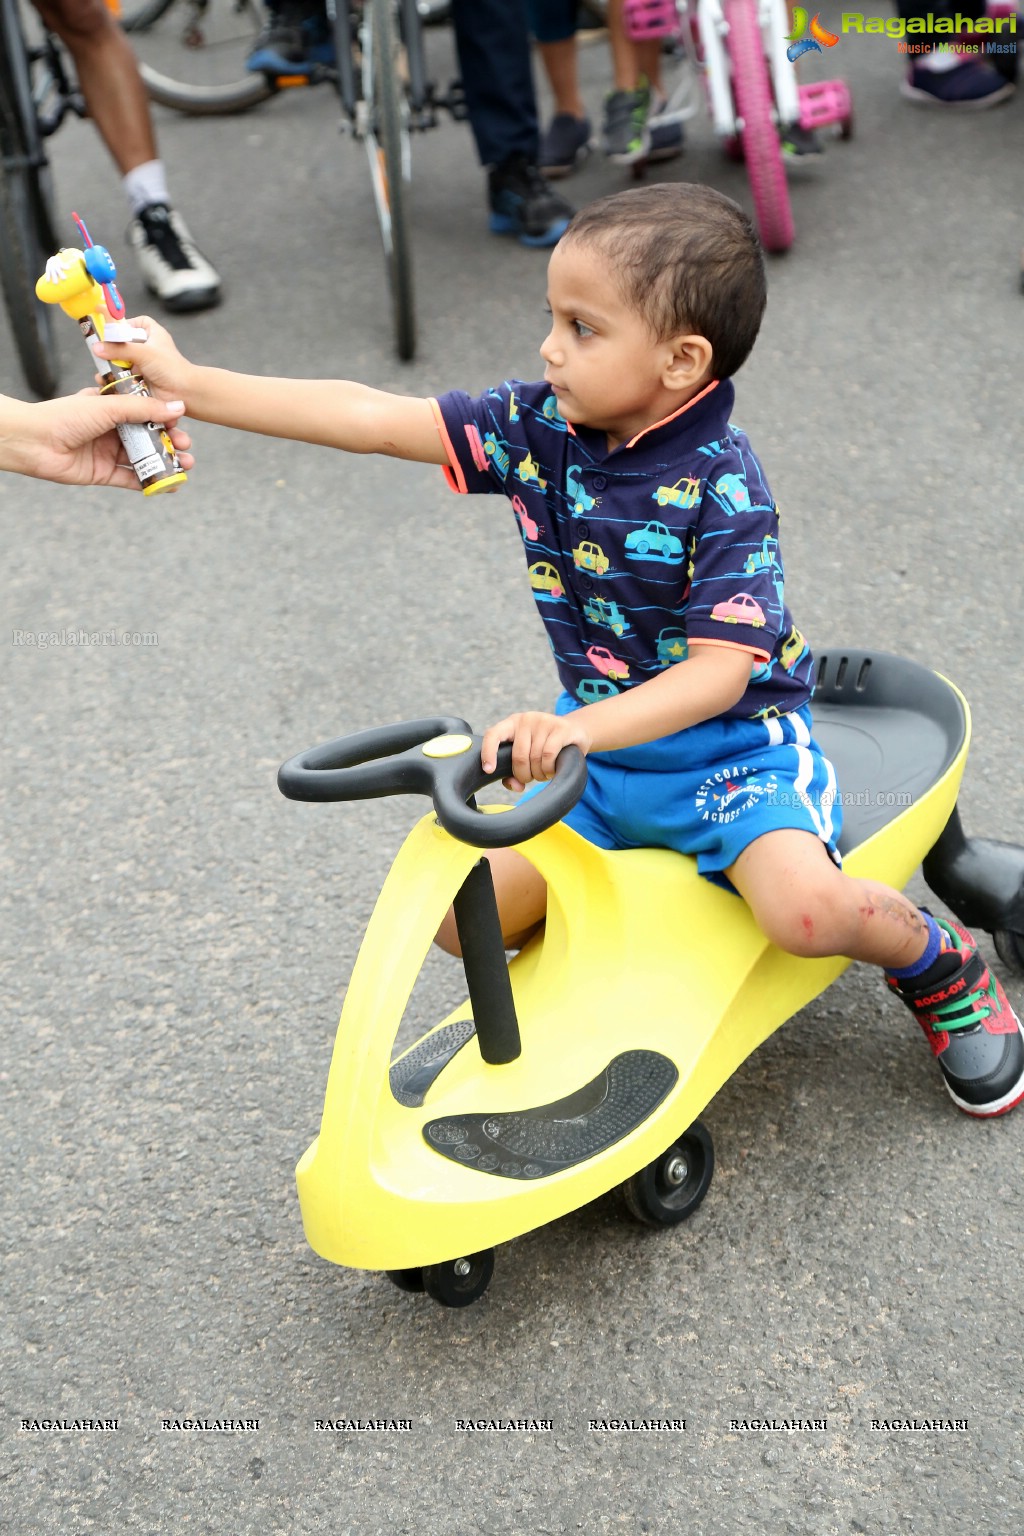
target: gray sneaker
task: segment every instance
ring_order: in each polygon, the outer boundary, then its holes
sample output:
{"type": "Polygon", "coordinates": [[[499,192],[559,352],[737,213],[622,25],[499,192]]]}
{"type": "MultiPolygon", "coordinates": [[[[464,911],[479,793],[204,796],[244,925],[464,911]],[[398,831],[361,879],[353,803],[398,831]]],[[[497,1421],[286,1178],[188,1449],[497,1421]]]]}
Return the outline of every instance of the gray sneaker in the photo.
{"type": "Polygon", "coordinates": [[[178,213],[164,204],[153,204],[143,210],[128,227],[127,240],[135,251],[146,286],[160,299],[166,309],[173,312],[200,310],[217,304],[221,296],[220,277],[196,246],[184,221],[178,213]]]}
{"type": "Polygon", "coordinates": [[[591,124],[588,118],[578,118],[568,113],[557,113],[541,141],[538,163],[543,174],[550,178],[559,178],[571,173],[588,154],[591,144],[591,124]]]}
{"type": "Polygon", "coordinates": [[[651,106],[651,91],[645,81],[636,91],[614,91],[605,98],[602,132],[602,146],[607,157],[615,163],[630,165],[647,158],[650,148],[650,131],[648,122],[651,106]]]}

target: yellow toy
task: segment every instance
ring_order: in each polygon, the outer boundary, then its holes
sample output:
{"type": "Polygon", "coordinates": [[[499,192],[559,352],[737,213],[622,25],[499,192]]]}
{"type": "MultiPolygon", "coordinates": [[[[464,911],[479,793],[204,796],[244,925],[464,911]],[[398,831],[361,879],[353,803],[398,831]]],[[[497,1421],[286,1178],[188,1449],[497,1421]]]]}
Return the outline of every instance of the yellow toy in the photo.
{"type": "MultiPolygon", "coordinates": [[[[59,304],[63,311],[77,321],[99,371],[107,380],[100,391],[147,396],[151,393],[144,379],[134,373],[128,361],[108,361],[95,356],[94,346],[101,341],[114,343],[138,338],[125,319],[124,304],[116,288],[116,268],[106,248],[93,244],[80,217],[72,215],[85,241],[85,250],[63,248],[47,262],[46,272],[36,281],[36,296],[44,303],[59,304]]],[[[119,425],[117,431],[146,496],[175,490],[187,480],[168,433],[157,423],[119,425]]]]}
{"type": "MultiPolygon", "coordinates": [[[[480,770],[480,741],[461,720],[421,720],[341,739],[293,758],[280,769],[279,786],[290,798],[323,801],[415,792],[431,794],[435,807],[411,831],[384,884],[348,986],[328,1081],[320,1133],[297,1165],[297,1185],[306,1238],[317,1252],[336,1264],[384,1270],[402,1290],[425,1290],[444,1306],[464,1306],[482,1294],[491,1278],[494,1246],[563,1215],[620,1184],[630,1212],[648,1225],[671,1226],[693,1213],[708,1189],[715,1160],[710,1136],[697,1117],[751,1051],[842,973],[846,959],[797,959],[770,946],[739,898],[697,876],[695,861],[669,850],[603,851],[558,822],[583,789],[587,767],[575,748],[564,749],[552,784],[520,806],[475,808],[474,792],[510,772],[510,748],[488,778],[480,770]],[[393,1046],[412,987],[441,919],[454,899],[470,998],[393,1060],[393,1046]],[[546,928],[507,964],[488,867],[476,850],[514,842],[549,882],[546,928]]],[[[881,653],[848,651],[819,658],[814,732],[836,767],[844,806],[843,862],[847,871],[901,888],[924,858],[928,883],[953,909],[998,933],[1002,957],[1024,963],[1024,850],[964,838],[954,809],[971,735],[968,705],[955,686],[917,664],[881,653]]]]}

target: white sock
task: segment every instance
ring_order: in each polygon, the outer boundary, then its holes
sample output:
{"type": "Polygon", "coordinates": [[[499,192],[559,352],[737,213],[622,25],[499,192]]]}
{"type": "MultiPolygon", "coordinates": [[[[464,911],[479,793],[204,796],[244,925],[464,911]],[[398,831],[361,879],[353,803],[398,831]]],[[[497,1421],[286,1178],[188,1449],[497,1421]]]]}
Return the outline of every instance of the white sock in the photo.
{"type": "Polygon", "coordinates": [[[952,50],[948,50],[935,48],[927,54],[921,55],[915,61],[919,67],[929,72],[938,74],[951,71],[956,68],[964,62],[963,56],[952,50]]]}
{"type": "Polygon", "coordinates": [[[156,203],[170,204],[165,167],[162,159],[153,159],[130,170],[122,179],[122,186],[133,215],[137,217],[144,208],[156,203]]]}

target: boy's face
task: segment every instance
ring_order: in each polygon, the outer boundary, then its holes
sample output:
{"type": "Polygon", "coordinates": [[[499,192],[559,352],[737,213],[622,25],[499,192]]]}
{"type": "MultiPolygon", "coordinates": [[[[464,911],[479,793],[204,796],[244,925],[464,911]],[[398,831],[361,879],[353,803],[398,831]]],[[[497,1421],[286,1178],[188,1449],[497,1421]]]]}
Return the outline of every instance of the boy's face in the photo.
{"type": "Polygon", "coordinates": [[[605,254],[592,247],[571,241],[556,246],[549,261],[548,288],[551,328],[539,350],[546,365],[544,378],[551,386],[564,420],[606,431],[612,448],[679,409],[689,397],[666,384],[666,370],[673,356],[672,342],[657,342],[643,317],[623,299],[605,254]]]}

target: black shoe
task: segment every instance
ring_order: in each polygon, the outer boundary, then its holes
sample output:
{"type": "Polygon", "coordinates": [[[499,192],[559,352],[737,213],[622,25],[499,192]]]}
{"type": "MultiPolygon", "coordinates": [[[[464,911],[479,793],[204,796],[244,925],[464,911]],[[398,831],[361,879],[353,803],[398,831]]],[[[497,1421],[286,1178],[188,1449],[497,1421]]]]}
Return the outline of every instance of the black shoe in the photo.
{"type": "Polygon", "coordinates": [[[193,311],[212,307],[220,301],[221,287],[218,274],[196,246],[184,221],[178,213],[164,204],[153,204],[141,211],[128,227],[127,238],[136,253],[141,271],[147,286],[161,301],[166,309],[173,312],[193,311]]]}
{"type": "Polygon", "coordinates": [[[574,213],[573,208],[552,190],[536,163],[519,154],[510,157],[489,172],[490,230],[495,233],[516,235],[523,244],[534,247],[553,247],[564,233],[574,213]]]}

